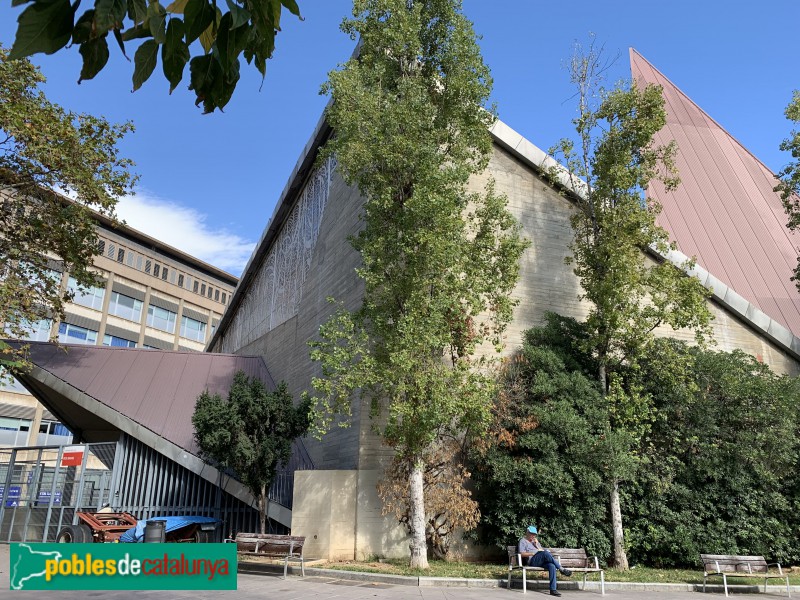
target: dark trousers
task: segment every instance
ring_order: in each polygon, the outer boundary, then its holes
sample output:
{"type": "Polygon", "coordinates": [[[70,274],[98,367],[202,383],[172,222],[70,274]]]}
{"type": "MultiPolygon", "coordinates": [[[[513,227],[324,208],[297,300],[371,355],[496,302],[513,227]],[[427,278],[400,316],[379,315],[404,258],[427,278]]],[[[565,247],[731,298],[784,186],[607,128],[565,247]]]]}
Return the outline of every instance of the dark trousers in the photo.
{"type": "Polygon", "coordinates": [[[560,564],[548,550],[542,550],[532,556],[528,557],[528,566],[547,568],[549,576],[549,584],[550,590],[556,590],[557,585],[556,580],[556,572],[562,569],[560,564]]]}

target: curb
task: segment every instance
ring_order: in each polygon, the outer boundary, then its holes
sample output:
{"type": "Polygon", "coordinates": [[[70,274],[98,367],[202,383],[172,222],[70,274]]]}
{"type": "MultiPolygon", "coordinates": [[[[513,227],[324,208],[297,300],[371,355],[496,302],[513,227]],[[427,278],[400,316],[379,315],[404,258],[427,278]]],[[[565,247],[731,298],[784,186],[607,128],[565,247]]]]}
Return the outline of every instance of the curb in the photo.
{"type": "MultiPolygon", "coordinates": [[[[507,579],[485,579],[407,576],[307,567],[305,570],[306,576],[319,577],[342,580],[419,587],[478,588],[506,588],[507,579]]],[[[703,592],[702,583],[662,583],[614,582],[605,581],[605,591],[658,592],[703,592]]],[[[238,572],[242,574],[265,575],[283,574],[283,565],[249,562],[238,562],[238,572]]],[[[728,589],[730,594],[763,593],[763,586],[755,585],[729,585],[728,589]]],[[[581,585],[578,581],[559,580],[559,590],[582,590],[581,585]]],[[[546,590],[548,586],[545,580],[528,580],[528,590],[546,590]]],[[[706,593],[725,593],[722,584],[707,584],[706,593]]],[[[600,581],[586,581],[585,591],[600,592],[600,581]]],[[[784,594],[787,587],[778,585],[769,585],[766,593],[784,594]]],[[[522,585],[521,579],[514,578],[511,582],[512,589],[521,589],[522,585]]],[[[287,574],[300,576],[300,567],[290,566],[287,574]]],[[[800,592],[800,585],[790,585],[791,592],[800,592]]]]}

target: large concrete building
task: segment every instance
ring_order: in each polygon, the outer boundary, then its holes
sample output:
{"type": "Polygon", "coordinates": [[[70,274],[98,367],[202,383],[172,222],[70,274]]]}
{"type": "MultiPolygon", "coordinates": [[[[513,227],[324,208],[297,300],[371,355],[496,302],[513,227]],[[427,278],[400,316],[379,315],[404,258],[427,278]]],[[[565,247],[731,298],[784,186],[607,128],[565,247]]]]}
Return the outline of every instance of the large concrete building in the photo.
{"type": "MultiPolygon", "coordinates": [[[[332,160],[314,169],[317,152],[332,133],[322,118],[297,163],[229,307],[209,345],[209,351],[263,356],[274,380],[286,380],[295,395],[309,389],[320,367],[309,360],[308,345],[333,310],[326,299],[331,296],[351,310],[360,306],[363,288],[355,270],[360,260],[347,238],[358,230],[363,198],[340,178],[332,160]]],[[[390,452],[372,432],[369,407],[354,406],[349,428],[335,428],[319,443],[307,444],[314,469],[296,474],[292,518],[292,533],[308,536],[307,554],[335,558],[363,558],[370,555],[407,555],[407,539],[391,517],[383,517],[375,487],[390,452]]],[[[581,318],[588,308],[579,301],[580,285],[570,266],[564,264],[572,234],[569,218],[574,209],[571,200],[541,175],[553,160],[506,124],[498,121],[492,128],[494,147],[488,169],[470,184],[478,191],[492,177],[497,191],[505,194],[531,245],[522,258],[520,280],[513,294],[519,303],[506,336],[506,353],[514,353],[521,343],[523,331],[539,322],[546,310],[581,318]]],[[[760,255],[748,235],[725,254],[702,216],[688,221],[678,240],[681,249],[698,257],[697,268],[686,276],[697,276],[714,291],[708,305],[714,316],[713,333],[719,350],[741,349],[758,357],[779,373],[800,374],[800,323],[787,312],[775,307],[799,307],[800,300],[785,268],[758,286],[744,284],[761,278],[756,269],[732,269],[726,263],[736,259],[738,265],[758,263],[760,255]]],[[[698,143],[691,147],[693,154],[679,162],[684,179],[717,169],[723,173],[711,182],[730,177],[739,183],[727,186],[717,203],[726,223],[721,234],[732,239],[750,227],[758,230],[757,238],[774,238],[767,262],[794,265],[799,238],[785,229],[777,195],[765,191],[765,168],[723,131],[709,130],[707,120],[683,121],[682,126],[691,140],[715,137],[726,145],[727,168],[715,145],[698,143]]],[[[710,202],[704,196],[714,190],[692,185],[688,197],[659,197],[668,209],[661,222],[672,232],[676,203],[700,206],[710,202]]],[[[686,98],[675,94],[662,77],[668,97],[671,124],[689,109],[686,98]]],[[[687,256],[678,251],[666,257],[651,253],[648,260],[672,260],[680,265],[687,256]]],[[[636,56],[635,75],[640,79],[651,72],[636,56]]],[[[659,334],[691,340],[689,333],[664,330],[659,334]]]]}
{"type": "MultiPolygon", "coordinates": [[[[326,298],[334,297],[350,310],[360,306],[364,286],[355,273],[360,260],[347,238],[359,229],[363,198],[338,175],[333,159],[316,166],[318,151],[332,133],[323,117],[318,124],[295,167],[239,283],[206,347],[213,355],[173,354],[184,344],[180,334],[165,335],[141,321],[135,341],[141,345],[171,344],[172,351],[147,352],[133,349],[83,348],[66,358],[43,344],[34,347],[34,369],[22,380],[55,410],[90,425],[83,437],[90,442],[117,441],[117,456],[148,457],[144,464],[155,473],[177,474],[201,491],[213,482],[230,497],[226,502],[242,513],[236,502],[251,502],[241,485],[202,462],[186,426],[191,401],[199,389],[224,390],[232,375],[225,369],[240,364],[274,382],[284,380],[295,395],[311,389],[311,378],[319,374],[319,366],[309,360],[309,344],[333,310],[326,298]],[[146,391],[131,388],[145,380],[162,382],[146,391]],[[209,374],[202,382],[186,373],[209,374]]],[[[678,159],[682,177],[698,181],[684,197],[667,197],[652,189],[665,206],[663,225],[677,238],[680,250],[698,257],[697,267],[686,276],[697,276],[714,291],[708,305],[714,316],[713,331],[719,350],[744,349],[781,373],[800,374],[800,323],[791,315],[800,305],[797,290],[783,281],[784,265],[794,265],[799,238],[784,229],[778,197],[767,189],[771,176],[759,162],[662,78],[672,125],[686,136],[690,156],[678,159]],[[768,276],[753,243],[771,241],[765,257],[775,272],[768,276]]],[[[292,499],[276,495],[269,514],[274,520],[307,537],[306,555],[315,557],[358,558],[407,554],[407,535],[391,516],[383,516],[375,486],[391,453],[372,432],[369,407],[354,406],[349,428],[334,428],[322,441],[299,443],[289,471],[295,470],[292,499]]],[[[519,302],[506,336],[506,353],[516,352],[525,330],[538,323],[547,310],[580,318],[588,311],[579,299],[579,281],[564,261],[572,235],[569,219],[574,207],[569,197],[542,175],[553,159],[505,124],[497,121],[490,131],[495,145],[487,170],[470,183],[477,191],[492,177],[497,191],[505,194],[531,245],[522,258],[520,280],[513,294],[519,302]]],[[[190,293],[170,309],[165,289],[152,286],[144,290],[117,279],[117,272],[106,287],[106,296],[115,289],[122,294],[143,293],[142,303],[196,319],[200,306],[185,272],[181,288],[190,293]]],[[[130,269],[147,268],[147,261],[118,254],[121,241],[106,239],[105,259],[130,269]]],[[[118,330],[123,324],[117,320],[73,321],[69,325],[133,341],[118,330]]],[[[119,476],[111,488],[130,496],[129,486],[149,488],[133,470],[119,476]]],[[[641,61],[634,64],[636,78],[657,78],[656,71],[641,61]]],[[[154,262],[149,267],[159,286],[175,274],[176,264],[153,274],[154,262]]],[[[684,254],[676,252],[666,257],[648,253],[648,260],[683,262],[684,254]]],[[[691,340],[690,333],[665,330],[658,333],[691,340]]],[[[0,504],[0,539],[6,526],[0,504]]],[[[205,306],[212,328],[217,314],[205,306]]],[[[75,319],[90,317],[82,312],[75,319]]]]}
{"type": "MultiPolygon", "coordinates": [[[[230,299],[238,281],[236,277],[130,227],[117,224],[98,214],[96,218],[99,238],[99,252],[94,261],[94,268],[104,283],[87,291],[77,292],[75,282],[56,260],[51,261],[52,270],[63,286],[76,290],[74,301],[66,306],[64,320],[43,320],[33,324],[30,341],[44,341],[56,337],[60,343],[186,351],[203,351],[230,299]]],[[[71,442],[71,434],[57,418],[15,381],[0,387],[0,446],[48,445],[71,442]]]]}

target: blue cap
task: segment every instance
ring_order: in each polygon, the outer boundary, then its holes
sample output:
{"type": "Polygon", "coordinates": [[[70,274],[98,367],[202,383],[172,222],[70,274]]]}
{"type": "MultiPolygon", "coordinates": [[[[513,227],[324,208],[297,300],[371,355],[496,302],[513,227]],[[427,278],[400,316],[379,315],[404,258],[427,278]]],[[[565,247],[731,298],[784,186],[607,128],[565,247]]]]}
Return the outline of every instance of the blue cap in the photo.
{"type": "Polygon", "coordinates": [[[538,536],[538,531],[536,527],[532,525],[531,525],[527,527],[527,532],[533,534],[537,534],[538,536]]]}

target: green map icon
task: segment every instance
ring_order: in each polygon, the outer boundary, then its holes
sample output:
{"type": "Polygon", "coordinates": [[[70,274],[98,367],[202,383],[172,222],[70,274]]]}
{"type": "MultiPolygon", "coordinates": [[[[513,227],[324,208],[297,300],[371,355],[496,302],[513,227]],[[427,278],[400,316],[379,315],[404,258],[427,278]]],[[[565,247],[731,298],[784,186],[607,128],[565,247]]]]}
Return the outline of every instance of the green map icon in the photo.
{"type": "MultiPolygon", "coordinates": [[[[16,546],[17,551],[13,553],[10,563],[10,588],[13,590],[24,590],[26,582],[31,580],[45,577],[45,564],[47,560],[58,560],[62,558],[62,554],[57,551],[42,551],[36,550],[28,544],[21,543],[16,546]]],[[[36,589],[41,589],[38,585],[36,589]]]]}

